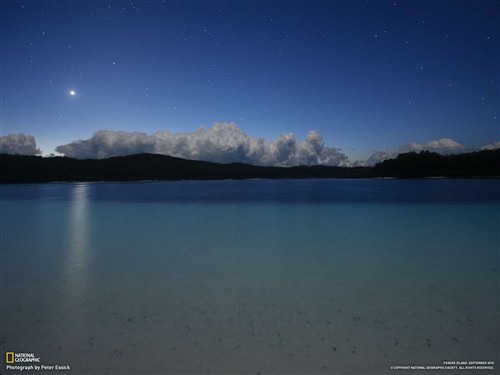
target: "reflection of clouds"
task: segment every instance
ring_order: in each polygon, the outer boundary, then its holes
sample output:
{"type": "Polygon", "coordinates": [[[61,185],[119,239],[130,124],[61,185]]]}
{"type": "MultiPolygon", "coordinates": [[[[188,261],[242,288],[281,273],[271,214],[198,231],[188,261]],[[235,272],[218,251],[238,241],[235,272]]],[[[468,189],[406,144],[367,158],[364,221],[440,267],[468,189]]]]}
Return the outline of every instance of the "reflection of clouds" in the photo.
{"type": "Polygon", "coordinates": [[[78,184],[73,187],[69,221],[69,246],[67,255],[66,272],[66,279],[65,286],[67,290],[67,302],[69,307],[73,310],[79,310],[85,298],[86,287],[88,283],[88,272],[87,268],[89,252],[88,251],[88,194],[89,184],[78,184]]]}

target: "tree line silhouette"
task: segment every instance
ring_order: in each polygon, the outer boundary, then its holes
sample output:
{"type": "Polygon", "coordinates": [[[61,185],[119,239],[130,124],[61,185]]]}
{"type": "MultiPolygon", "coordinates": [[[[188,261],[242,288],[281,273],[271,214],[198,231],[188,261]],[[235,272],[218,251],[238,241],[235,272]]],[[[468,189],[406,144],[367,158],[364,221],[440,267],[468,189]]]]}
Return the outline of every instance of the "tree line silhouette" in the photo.
{"type": "Polygon", "coordinates": [[[221,164],[202,161],[197,161],[156,154],[140,154],[102,159],[88,159],[82,160],[64,157],[49,157],[0,154],[0,183],[25,183],[67,181],[128,181],[151,180],[204,180],[261,178],[270,179],[297,178],[365,178],[382,177],[405,178],[440,177],[500,177],[500,149],[474,152],[465,154],[444,156],[439,154],[426,151],[401,154],[394,159],[386,160],[372,167],[343,167],[321,166],[273,167],[257,166],[239,163],[221,164]]]}
{"type": "Polygon", "coordinates": [[[464,154],[448,155],[445,156],[440,154],[427,151],[421,151],[420,153],[412,152],[401,154],[394,159],[386,160],[376,165],[373,169],[374,176],[385,177],[408,178],[435,177],[500,177],[500,149],[494,150],[486,150],[464,154]]]}

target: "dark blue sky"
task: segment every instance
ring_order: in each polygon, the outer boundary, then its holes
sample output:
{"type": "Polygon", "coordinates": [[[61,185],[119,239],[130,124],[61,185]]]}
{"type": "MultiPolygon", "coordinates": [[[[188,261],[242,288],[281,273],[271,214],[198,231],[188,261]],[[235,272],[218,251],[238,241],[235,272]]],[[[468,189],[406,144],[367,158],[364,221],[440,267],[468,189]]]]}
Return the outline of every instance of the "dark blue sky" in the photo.
{"type": "Polygon", "coordinates": [[[400,145],[450,138],[469,149],[476,149],[499,140],[499,1],[402,1],[236,2],[4,1],[1,6],[2,135],[21,132],[34,135],[38,145],[46,153],[53,152],[56,146],[91,137],[98,130],[140,131],[150,134],[157,131],[192,132],[204,124],[207,128],[218,122],[234,122],[249,136],[275,140],[282,133],[293,133],[302,141],[311,129],[321,134],[327,146],[339,148],[353,161],[367,159],[374,150],[396,150],[400,145]]]}

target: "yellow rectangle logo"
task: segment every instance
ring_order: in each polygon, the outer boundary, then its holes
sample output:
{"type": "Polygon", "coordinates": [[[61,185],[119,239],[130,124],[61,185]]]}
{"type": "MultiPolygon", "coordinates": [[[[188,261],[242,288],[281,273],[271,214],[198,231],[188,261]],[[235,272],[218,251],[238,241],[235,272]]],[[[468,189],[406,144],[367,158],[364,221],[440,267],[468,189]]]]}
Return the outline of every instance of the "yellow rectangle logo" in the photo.
{"type": "Polygon", "coordinates": [[[6,363],[10,364],[13,363],[14,363],[14,352],[6,352],[6,363]]]}

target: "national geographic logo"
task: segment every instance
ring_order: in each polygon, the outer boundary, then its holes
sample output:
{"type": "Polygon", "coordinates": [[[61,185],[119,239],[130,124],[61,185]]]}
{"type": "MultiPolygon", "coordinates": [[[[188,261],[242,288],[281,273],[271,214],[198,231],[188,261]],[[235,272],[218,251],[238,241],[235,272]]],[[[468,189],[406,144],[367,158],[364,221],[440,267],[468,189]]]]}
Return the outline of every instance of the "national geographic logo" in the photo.
{"type": "Polygon", "coordinates": [[[11,364],[14,363],[14,352],[6,352],[6,362],[7,364],[11,364]]]}
{"type": "Polygon", "coordinates": [[[6,352],[5,359],[5,360],[7,364],[20,363],[34,363],[32,362],[39,363],[40,361],[40,357],[36,357],[34,353],[22,353],[6,352]]]}

